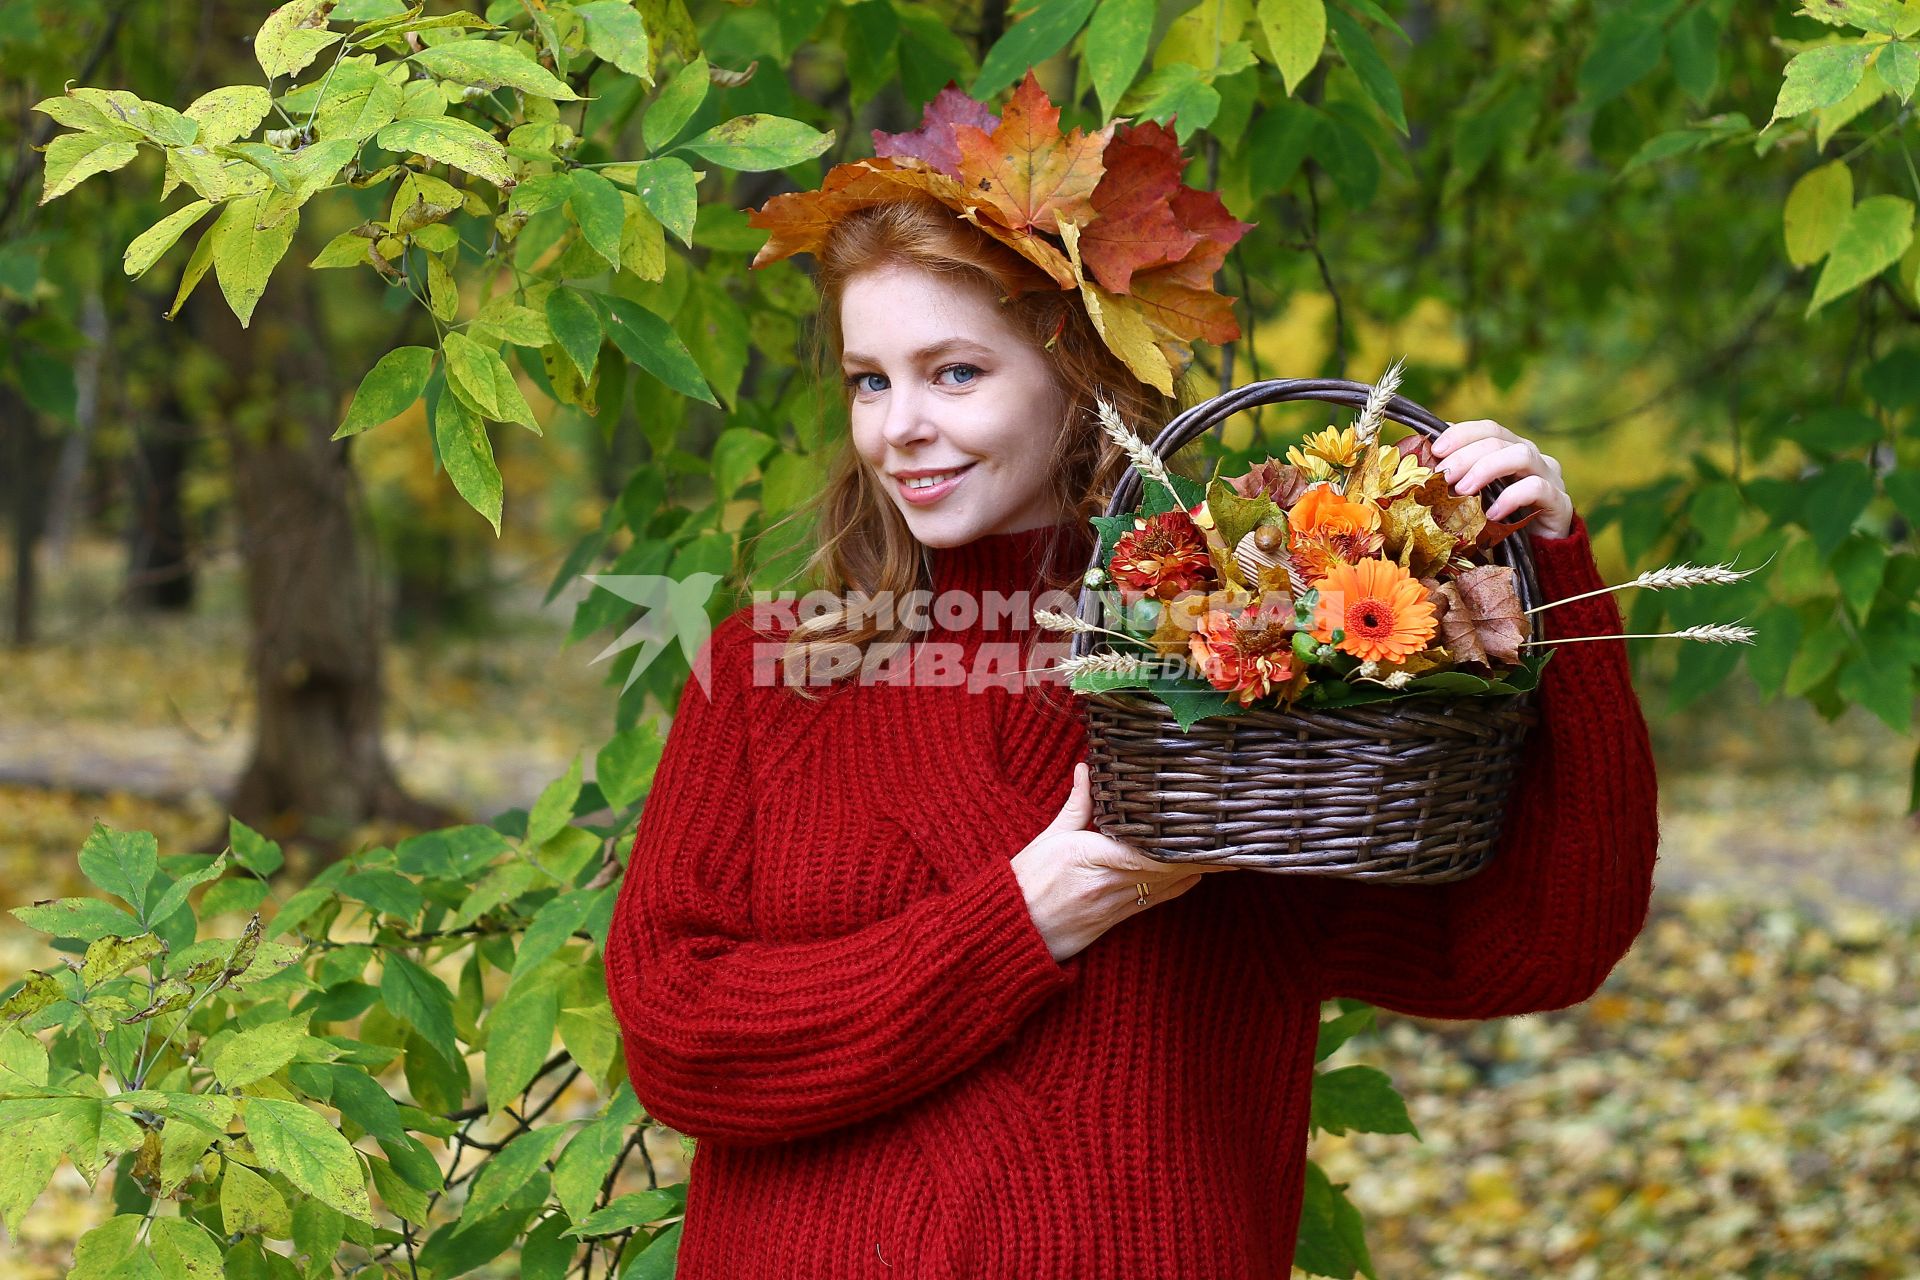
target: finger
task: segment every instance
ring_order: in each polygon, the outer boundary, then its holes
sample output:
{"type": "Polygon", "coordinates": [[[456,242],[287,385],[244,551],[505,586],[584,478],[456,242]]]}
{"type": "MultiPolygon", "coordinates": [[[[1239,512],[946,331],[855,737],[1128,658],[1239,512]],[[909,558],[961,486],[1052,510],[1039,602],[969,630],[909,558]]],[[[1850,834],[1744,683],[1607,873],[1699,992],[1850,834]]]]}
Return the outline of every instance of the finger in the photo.
{"type": "Polygon", "coordinates": [[[1449,483],[1457,490],[1459,481],[1478,460],[1510,444],[1503,439],[1490,437],[1466,443],[1459,447],[1436,468],[1448,479],[1449,483]]]}
{"type": "Polygon", "coordinates": [[[1085,762],[1079,762],[1074,766],[1073,779],[1068,795],[1061,809],[1047,828],[1047,832],[1086,830],[1090,824],[1092,815],[1092,802],[1089,771],[1085,762]]]}
{"type": "Polygon", "coordinates": [[[1202,878],[1197,872],[1172,882],[1154,888],[1148,901],[1144,906],[1149,908],[1154,905],[1164,903],[1180,896],[1192,888],[1202,878]]]}
{"type": "Polygon", "coordinates": [[[1202,877],[1199,872],[1192,872],[1170,880],[1157,881],[1143,877],[1129,882],[1126,887],[1126,904],[1136,910],[1145,910],[1179,896],[1193,887],[1202,877]],[[1137,884],[1143,881],[1148,884],[1149,893],[1145,903],[1139,900],[1137,884]]]}
{"type": "Polygon", "coordinates": [[[1555,487],[1543,476],[1529,475],[1507,486],[1498,498],[1486,508],[1484,514],[1489,519],[1500,520],[1523,506],[1533,505],[1548,509],[1554,506],[1555,487]]]}
{"type": "Polygon", "coordinates": [[[1431,448],[1436,457],[1449,456],[1463,446],[1472,442],[1489,438],[1508,440],[1518,438],[1506,428],[1491,420],[1481,419],[1461,421],[1451,424],[1434,439],[1431,448]]]}
{"type": "Polygon", "coordinates": [[[1457,493],[1468,494],[1476,492],[1495,479],[1537,472],[1536,457],[1532,444],[1525,442],[1516,442],[1496,449],[1479,458],[1452,486],[1457,493]]]}

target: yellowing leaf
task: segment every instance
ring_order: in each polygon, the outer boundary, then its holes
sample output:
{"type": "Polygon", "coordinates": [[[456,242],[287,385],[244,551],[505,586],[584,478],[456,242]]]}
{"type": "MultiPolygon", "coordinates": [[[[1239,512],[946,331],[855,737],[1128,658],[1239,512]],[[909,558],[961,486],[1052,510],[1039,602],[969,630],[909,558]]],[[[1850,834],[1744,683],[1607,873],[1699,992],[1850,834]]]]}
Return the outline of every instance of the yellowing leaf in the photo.
{"type": "Polygon", "coordinates": [[[1258,0],[1257,17],[1287,92],[1290,96],[1318,61],[1326,41],[1326,14],[1324,0],[1258,0]]]}
{"type": "Polygon", "coordinates": [[[1807,171],[1795,183],[1786,200],[1784,211],[1784,234],[1788,258],[1795,266],[1806,266],[1818,261],[1832,249],[1853,207],[1853,182],[1850,168],[1842,161],[1836,160],[1807,171]]]}
{"type": "Polygon", "coordinates": [[[1106,292],[1083,276],[1079,254],[1079,228],[1072,220],[1064,219],[1059,223],[1060,233],[1067,248],[1071,269],[1080,286],[1083,300],[1098,332],[1138,379],[1169,397],[1173,395],[1174,372],[1146,320],[1136,308],[1106,292]]]}
{"type": "Polygon", "coordinates": [[[1392,558],[1416,578],[1433,575],[1446,565],[1456,545],[1456,539],[1437,524],[1431,511],[1414,494],[1406,494],[1382,508],[1383,553],[1392,558]]]}

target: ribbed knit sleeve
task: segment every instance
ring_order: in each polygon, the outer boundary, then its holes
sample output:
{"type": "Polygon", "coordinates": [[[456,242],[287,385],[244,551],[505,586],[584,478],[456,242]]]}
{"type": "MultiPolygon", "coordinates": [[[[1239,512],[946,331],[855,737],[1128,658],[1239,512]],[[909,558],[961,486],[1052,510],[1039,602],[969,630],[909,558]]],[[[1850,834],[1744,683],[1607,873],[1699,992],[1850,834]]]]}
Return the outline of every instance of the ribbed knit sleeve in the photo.
{"type": "Polygon", "coordinates": [[[691,682],[681,697],[636,834],[607,943],[607,979],[635,1094],[655,1117],[691,1136],[747,1146],[810,1137],[878,1115],[931,1091],[1000,1046],[1042,1002],[1077,979],[1079,969],[1055,962],[1033,921],[1009,860],[992,857],[981,870],[885,919],[841,936],[801,942],[757,938],[749,907],[754,864],[753,805],[780,801],[756,794],[749,764],[749,727],[757,699],[783,691],[751,688],[751,632],[741,611],[719,624],[708,642],[711,698],[691,682]]]}
{"type": "MultiPolygon", "coordinates": [[[[1496,854],[1482,870],[1463,881],[1436,885],[1369,884],[1327,877],[1257,876],[1304,904],[1323,962],[1323,998],[1352,997],[1405,1014],[1444,1019],[1483,1019],[1566,1007],[1590,998],[1639,934],[1648,912],[1658,840],[1655,767],[1648,731],[1632,684],[1625,640],[1611,639],[1558,645],[1536,692],[1541,716],[1523,745],[1496,854]]],[[[1571,532],[1561,539],[1536,539],[1529,545],[1544,599],[1559,600],[1603,587],[1584,520],[1576,513],[1571,532]]],[[[1622,634],[1624,628],[1615,596],[1609,593],[1547,609],[1540,617],[1548,637],[1622,634]]]]}

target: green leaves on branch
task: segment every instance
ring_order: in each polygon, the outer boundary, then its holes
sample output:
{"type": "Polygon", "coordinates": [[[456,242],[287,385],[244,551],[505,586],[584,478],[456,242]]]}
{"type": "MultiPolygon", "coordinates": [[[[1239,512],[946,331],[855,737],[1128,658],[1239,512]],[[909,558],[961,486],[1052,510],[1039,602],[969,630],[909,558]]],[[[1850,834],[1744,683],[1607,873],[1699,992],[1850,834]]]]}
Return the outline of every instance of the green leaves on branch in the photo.
{"type": "Polygon", "coordinates": [[[500,40],[481,37],[468,37],[430,46],[410,56],[412,61],[437,77],[450,82],[485,90],[508,88],[556,101],[576,101],[579,95],[526,53],[500,40]]]}
{"type": "Polygon", "coordinates": [[[403,346],[386,353],[364,377],[349,406],[345,419],[331,438],[338,440],[391,420],[412,405],[424,391],[433,365],[435,351],[427,347],[403,346]]]}
{"type": "Polygon", "coordinates": [[[378,145],[391,151],[421,155],[502,187],[510,186],[514,180],[505,147],[492,135],[465,121],[449,117],[399,119],[382,127],[374,137],[378,145]]]}
{"type": "Polygon", "coordinates": [[[330,31],[314,21],[323,17],[333,6],[333,0],[293,0],[272,11],[255,37],[254,48],[257,60],[268,80],[293,74],[307,67],[323,51],[342,39],[342,33],[330,31]]]}
{"type": "Polygon", "coordinates": [[[972,97],[985,100],[999,94],[1020,80],[1029,68],[1053,56],[1066,46],[1086,23],[1094,8],[1094,0],[1041,0],[1028,10],[1026,16],[1011,24],[987,54],[970,90],[972,97]]]}
{"type": "Polygon", "coordinates": [[[799,121],[771,115],[749,114],[723,122],[683,144],[685,149],[726,168],[743,171],[760,171],[784,168],[821,155],[835,142],[834,131],[819,131],[799,121]]]}
{"type": "Polygon", "coordinates": [[[671,1188],[640,1203],[613,1195],[643,1113],[625,1085],[600,957],[616,888],[600,879],[602,836],[572,825],[575,810],[596,804],[579,758],[543,794],[520,837],[482,826],[434,832],[350,856],[286,898],[272,927],[300,944],[266,942],[257,915],[233,938],[193,909],[232,899],[223,886],[279,868],[278,848],[235,822],[231,849],[216,857],[162,854],[151,834],[96,826],[78,858],[84,875],[120,903],[84,897],[17,911],[70,938],[75,920],[112,920],[69,965],[31,974],[0,1000],[0,1124],[14,1137],[0,1176],[0,1223],[14,1233],[65,1159],[93,1181],[129,1153],[140,1153],[101,1183],[121,1212],[80,1238],[72,1275],[268,1275],[266,1242],[291,1240],[294,1255],[374,1271],[398,1241],[396,1217],[420,1229],[422,1274],[457,1274],[520,1244],[526,1274],[558,1274],[585,1250],[604,1249],[605,1271],[636,1229],[632,1250],[669,1257],[685,1195],[671,1188]],[[523,1119],[484,1150],[453,1141],[478,1122],[544,1113],[578,1074],[605,1099],[598,1113],[546,1125],[523,1119]],[[468,1080],[465,1063],[484,1054],[485,1079],[468,1080]],[[154,1195],[179,1202],[153,1217],[154,1195]]]}

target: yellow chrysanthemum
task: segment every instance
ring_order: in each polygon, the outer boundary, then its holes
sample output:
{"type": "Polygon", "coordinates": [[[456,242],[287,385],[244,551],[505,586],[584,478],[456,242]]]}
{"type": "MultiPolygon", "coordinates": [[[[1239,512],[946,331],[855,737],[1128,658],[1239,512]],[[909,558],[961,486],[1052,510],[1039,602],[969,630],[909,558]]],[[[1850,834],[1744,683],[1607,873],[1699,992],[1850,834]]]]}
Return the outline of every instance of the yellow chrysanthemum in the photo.
{"type": "Polygon", "coordinates": [[[1336,467],[1344,468],[1352,465],[1359,457],[1360,447],[1355,427],[1349,426],[1343,428],[1329,427],[1308,436],[1301,445],[1288,448],[1287,460],[1295,465],[1311,471],[1308,459],[1317,459],[1326,466],[1321,469],[1336,467]]]}

